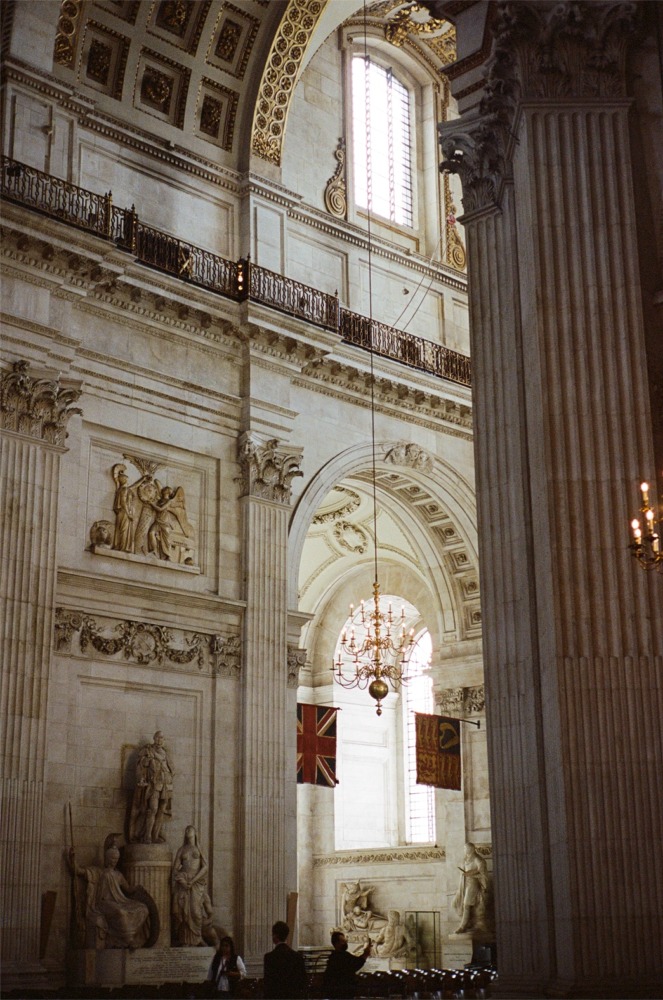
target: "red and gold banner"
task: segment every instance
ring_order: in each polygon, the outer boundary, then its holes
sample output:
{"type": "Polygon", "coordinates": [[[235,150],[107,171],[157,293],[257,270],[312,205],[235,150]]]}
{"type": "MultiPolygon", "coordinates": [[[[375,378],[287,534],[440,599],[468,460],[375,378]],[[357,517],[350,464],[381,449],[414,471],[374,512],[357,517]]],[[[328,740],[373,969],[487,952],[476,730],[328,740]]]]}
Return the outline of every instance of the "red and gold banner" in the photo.
{"type": "Polygon", "coordinates": [[[336,760],[336,715],[338,709],[298,703],[297,708],[297,783],[314,783],[314,784],[333,787],[338,783],[335,776],[336,760]]]}
{"type": "Polygon", "coordinates": [[[415,713],[417,782],[435,787],[459,790],[461,786],[460,720],[445,717],[415,713]]]}

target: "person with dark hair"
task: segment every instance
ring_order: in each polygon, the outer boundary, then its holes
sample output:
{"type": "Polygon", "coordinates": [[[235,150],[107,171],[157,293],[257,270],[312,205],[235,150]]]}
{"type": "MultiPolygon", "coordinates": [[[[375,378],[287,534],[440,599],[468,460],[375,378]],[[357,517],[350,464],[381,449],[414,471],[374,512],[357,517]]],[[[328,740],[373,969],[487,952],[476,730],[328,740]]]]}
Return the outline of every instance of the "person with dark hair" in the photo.
{"type": "Polygon", "coordinates": [[[294,950],[286,943],[290,933],[288,925],[283,921],[277,921],[272,928],[272,938],[275,948],[264,955],[263,995],[266,1000],[295,1000],[305,997],[307,982],[303,956],[294,950]]]}
{"type": "Polygon", "coordinates": [[[334,949],[328,960],[323,979],[323,995],[331,1000],[344,1000],[355,997],[357,988],[356,973],[364,964],[370,954],[372,943],[369,938],[363,953],[359,955],[354,955],[348,951],[348,943],[344,932],[339,929],[331,933],[331,943],[334,949]]]}
{"type": "Polygon", "coordinates": [[[207,976],[207,981],[213,984],[215,991],[215,995],[232,995],[239,981],[246,976],[246,968],[241,958],[236,952],[232,937],[224,936],[220,940],[215,954],[210,965],[207,976]]]}

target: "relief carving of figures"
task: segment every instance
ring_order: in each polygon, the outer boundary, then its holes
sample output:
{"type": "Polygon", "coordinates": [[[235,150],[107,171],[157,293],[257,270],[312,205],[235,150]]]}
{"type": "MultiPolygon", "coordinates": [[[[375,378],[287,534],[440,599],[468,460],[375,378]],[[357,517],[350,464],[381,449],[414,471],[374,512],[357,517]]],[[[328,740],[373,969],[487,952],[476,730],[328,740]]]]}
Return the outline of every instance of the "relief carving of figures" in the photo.
{"type": "Polygon", "coordinates": [[[210,641],[210,651],[212,659],[214,673],[224,677],[239,676],[241,669],[241,642],[239,636],[231,636],[213,635],[210,641]]]}
{"type": "Polygon", "coordinates": [[[183,842],[177,852],[173,863],[171,880],[172,890],[173,939],[175,944],[190,947],[217,943],[217,936],[212,924],[212,904],[208,892],[208,867],[207,862],[198,844],[197,832],[194,826],[190,825],[185,829],[183,842]]]}
{"type": "Polygon", "coordinates": [[[159,932],[159,918],[155,902],[142,886],[130,886],[117,867],[120,858],[119,835],[111,833],[104,842],[104,866],[78,867],[73,846],[65,856],[73,877],[84,879],[86,884],[84,899],[75,885],[75,895],[77,906],[77,922],[79,929],[79,943],[81,947],[98,949],[151,947],[157,940],[159,932]]]}
{"type": "Polygon", "coordinates": [[[400,911],[391,908],[388,912],[387,922],[382,928],[374,943],[377,957],[406,958],[411,952],[416,951],[415,942],[411,940],[407,926],[402,922],[400,911]]]}
{"type": "Polygon", "coordinates": [[[173,767],[161,731],[156,731],[152,743],[145,744],[139,751],[136,766],[136,785],[134,790],[129,825],[129,841],[133,843],[165,843],[165,838],[161,836],[161,829],[165,818],[172,816],[173,767]]]}
{"type": "Polygon", "coordinates": [[[304,474],[299,469],[299,457],[282,453],[278,449],[279,443],[277,439],[272,439],[261,445],[246,432],[240,439],[238,449],[238,460],[242,473],[240,481],[243,494],[284,504],[289,504],[291,497],[291,483],[294,478],[304,474]]]}
{"type": "Polygon", "coordinates": [[[369,896],[374,890],[374,886],[364,886],[359,880],[342,884],[343,893],[341,906],[342,916],[341,921],[342,929],[349,933],[350,941],[352,932],[356,932],[363,937],[369,932],[374,932],[383,928],[387,923],[387,918],[382,914],[372,911],[369,904],[369,896]]]}
{"type": "Polygon", "coordinates": [[[122,463],[113,464],[111,472],[115,487],[113,506],[115,519],[110,546],[108,539],[108,521],[97,521],[91,526],[90,537],[93,546],[108,546],[114,550],[183,565],[194,565],[194,529],[188,520],[184,488],[161,484],[153,475],[159,467],[159,463],[125,454],[125,459],[135,465],[142,474],[130,485],[126,465],[122,463]]]}
{"type": "Polygon", "coordinates": [[[385,454],[385,460],[396,465],[404,465],[424,471],[431,471],[433,463],[431,456],[425,450],[415,443],[409,443],[405,441],[399,441],[397,444],[389,448],[385,454]]]}
{"type": "Polygon", "coordinates": [[[0,427],[41,440],[50,444],[63,446],[67,435],[67,424],[72,414],[81,414],[82,410],[73,406],[81,394],[80,382],[62,379],[54,373],[44,377],[30,374],[28,361],[15,361],[10,369],[0,372],[0,427]]]}

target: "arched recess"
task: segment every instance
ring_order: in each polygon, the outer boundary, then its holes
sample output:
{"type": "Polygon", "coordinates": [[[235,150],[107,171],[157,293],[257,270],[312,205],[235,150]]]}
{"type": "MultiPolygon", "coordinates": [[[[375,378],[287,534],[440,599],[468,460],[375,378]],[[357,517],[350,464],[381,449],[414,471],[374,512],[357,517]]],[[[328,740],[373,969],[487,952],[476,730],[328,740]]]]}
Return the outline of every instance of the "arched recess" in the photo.
{"type": "MultiPolygon", "coordinates": [[[[397,442],[379,442],[376,446],[376,481],[379,507],[389,508],[389,516],[405,540],[409,555],[385,546],[379,537],[379,574],[382,593],[400,594],[417,607],[430,630],[437,650],[445,643],[480,636],[478,577],[474,502],[469,484],[443,460],[428,456],[427,470],[387,460],[394,452],[397,442]]],[[[288,596],[290,609],[315,614],[315,621],[305,628],[302,639],[312,661],[330,663],[338,633],[347,617],[349,603],[370,596],[374,577],[373,540],[353,558],[330,560],[330,567],[319,569],[315,590],[303,605],[297,590],[305,543],[317,512],[334,487],[354,487],[366,497],[372,490],[372,446],[368,442],[343,451],[319,470],[301,496],[292,517],[289,538],[288,596]]]]}

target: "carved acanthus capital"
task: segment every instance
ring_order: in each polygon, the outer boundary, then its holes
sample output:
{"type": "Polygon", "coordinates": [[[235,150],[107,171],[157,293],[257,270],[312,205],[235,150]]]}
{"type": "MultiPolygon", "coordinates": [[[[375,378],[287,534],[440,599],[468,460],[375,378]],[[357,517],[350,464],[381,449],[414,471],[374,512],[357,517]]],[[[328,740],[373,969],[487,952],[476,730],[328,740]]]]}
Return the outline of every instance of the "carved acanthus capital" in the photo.
{"type": "Polygon", "coordinates": [[[461,686],[457,688],[445,689],[436,693],[435,698],[436,704],[441,714],[446,715],[459,715],[463,710],[464,690],[461,686]]]}
{"type": "Polygon", "coordinates": [[[210,649],[212,660],[212,669],[215,674],[225,677],[239,677],[241,670],[241,642],[239,636],[231,636],[213,635],[210,641],[210,649]]]}
{"type": "Polygon", "coordinates": [[[81,394],[80,382],[65,380],[54,374],[43,377],[30,374],[28,361],[16,361],[10,370],[2,372],[0,376],[0,427],[41,440],[50,444],[62,446],[67,436],[67,424],[72,414],[82,414],[81,409],[73,406],[81,394]]]}
{"type": "Polygon", "coordinates": [[[485,689],[483,684],[473,687],[466,688],[465,692],[463,710],[466,715],[481,714],[485,713],[485,689]]]}
{"type": "Polygon", "coordinates": [[[441,714],[446,715],[465,717],[472,715],[483,714],[485,710],[485,689],[483,684],[470,687],[460,687],[442,690],[436,693],[436,704],[441,714]]]}
{"type": "Polygon", "coordinates": [[[287,661],[288,673],[287,686],[290,688],[296,688],[299,683],[299,675],[301,670],[305,667],[306,663],[307,651],[298,647],[288,645],[287,650],[287,661]]]}
{"type": "Polygon", "coordinates": [[[303,474],[299,469],[300,456],[281,452],[278,448],[279,443],[277,439],[272,439],[263,444],[258,443],[249,433],[244,433],[240,439],[238,449],[238,459],[242,474],[240,479],[242,494],[289,505],[291,498],[291,483],[294,478],[303,474]]]}
{"type": "Polygon", "coordinates": [[[628,48],[637,37],[642,14],[642,5],[634,2],[587,2],[583,0],[565,0],[561,2],[517,2],[502,0],[493,28],[495,39],[494,57],[488,69],[488,87],[492,92],[498,78],[518,80],[521,99],[617,98],[626,96],[626,57],[628,48]],[[499,74],[495,70],[495,60],[499,65],[499,74]]]}
{"type": "Polygon", "coordinates": [[[504,150],[505,146],[505,124],[497,114],[483,115],[474,112],[459,120],[441,123],[438,128],[441,151],[444,158],[439,170],[458,174],[463,188],[463,206],[466,214],[491,207],[497,203],[505,168],[504,150]]]}

